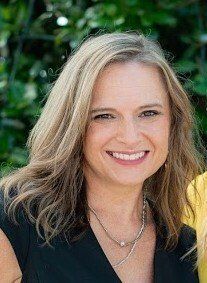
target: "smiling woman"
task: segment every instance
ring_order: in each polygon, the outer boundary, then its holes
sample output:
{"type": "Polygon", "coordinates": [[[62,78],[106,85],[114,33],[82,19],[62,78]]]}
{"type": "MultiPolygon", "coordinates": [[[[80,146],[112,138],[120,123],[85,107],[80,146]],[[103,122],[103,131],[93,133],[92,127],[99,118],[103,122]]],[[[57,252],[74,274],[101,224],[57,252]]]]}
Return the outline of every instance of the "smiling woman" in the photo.
{"type": "Polygon", "coordinates": [[[188,97],[165,58],[159,45],[143,36],[133,33],[112,33],[90,38],[84,42],[69,59],[53,88],[40,117],[30,135],[28,143],[30,158],[28,165],[12,173],[1,181],[0,254],[0,273],[6,283],[22,277],[22,282],[97,282],[143,282],[147,283],[156,282],[198,282],[197,273],[193,269],[195,257],[187,256],[183,262],[181,258],[194,244],[194,230],[181,222],[181,214],[188,203],[186,190],[187,186],[201,171],[201,160],[193,139],[193,129],[194,125],[193,112],[188,97]]]}

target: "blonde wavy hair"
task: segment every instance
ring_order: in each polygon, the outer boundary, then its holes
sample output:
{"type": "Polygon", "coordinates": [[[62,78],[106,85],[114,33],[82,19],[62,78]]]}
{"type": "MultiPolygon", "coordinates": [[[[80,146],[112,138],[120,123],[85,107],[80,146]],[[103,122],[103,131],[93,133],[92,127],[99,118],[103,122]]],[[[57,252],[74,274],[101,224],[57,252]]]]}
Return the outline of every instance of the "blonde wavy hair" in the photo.
{"type": "Polygon", "coordinates": [[[49,244],[55,236],[63,234],[73,240],[77,240],[88,225],[87,216],[88,211],[82,166],[84,158],[82,148],[89,119],[89,112],[94,83],[102,70],[107,66],[116,62],[140,62],[156,66],[160,72],[167,87],[171,111],[171,126],[167,166],[163,166],[144,183],[144,187],[149,189],[149,196],[158,215],[157,229],[162,232],[163,222],[166,226],[168,235],[165,247],[172,247],[176,245],[181,227],[181,216],[184,206],[188,202],[186,192],[187,184],[201,172],[201,158],[195,145],[193,136],[194,114],[188,97],[166,59],[159,45],[141,34],[125,32],[127,33],[111,33],[90,37],[82,43],[80,47],[71,55],[54,85],[49,95],[48,99],[38,120],[30,134],[27,145],[30,153],[28,165],[3,178],[0,184],[4,194],[5,208],[12,220],[16,221],[17,210],[21,207],[30,221],[36,225],[37,232],[49,244]],[[72,232],[75,228],[78,232],[76,237],[72,232]]]}

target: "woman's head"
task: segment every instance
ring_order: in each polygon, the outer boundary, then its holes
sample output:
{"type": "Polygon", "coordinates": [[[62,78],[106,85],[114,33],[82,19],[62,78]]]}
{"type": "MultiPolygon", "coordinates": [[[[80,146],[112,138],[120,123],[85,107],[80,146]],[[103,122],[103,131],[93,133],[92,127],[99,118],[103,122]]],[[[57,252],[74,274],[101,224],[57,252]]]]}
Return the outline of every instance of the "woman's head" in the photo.
{"type": "MultiPolygon", "coordinates": [[[[30,216],[31,208],[38,201],[38,207],[36,216],[31,216],[31,220],[37,219],[37,227],[43,226],[47,240],[60,232],[85,223],[84,215],[87,211],[83,171],[84,155],[83,148],[85,139],[85,148],[89,154],[90,143],[87,146],[87,135],[90,130],[91,120],[91,111],[97,98],[96,90],[101,88],[100,84],[104,82],[110,84],[108,72],[112,72],[112,78],[116,80],[124,74],[124,78],[127,84],[126,74],[129,70],[129,88],[133,78],[134,82],[140,84],[144,81],[144,87],[147,92],[146,97],[140,90],[135,96],[135,92],[127,91],[133,101],[141,105],[138,97],[142,98],[144,104],[148,96],[149,100],[154,99],[157,93],[161,103],[165,104],[166,121],[159,124],[161,137],[154,131],[160,149],[155,164],[141,182],[145,179],[144,186],[149,189],[150,197],[153,201],[160,217],[166,224],[171,234],[170,238],[175,240],[180,226],[181,205],[185,202],[185,190],[189,181],[197,174],[198,162],[192,134],[193,119],[191,107],[187,96],[165,58],[159,45],[143,36],[133,33],[112,33],[90,38],[83,43],[77,51],[72,54],[52,89],[47,102],[38,121],[31,133],[28,143],[30,150],[30,161],[28,165],[2,181],[7,197],[12,186],[17,187],[18,195],[9,208],[15,208],[21,201],[30,216]],[[160,87],[161,93],[156,92],[156,86],[160,87]],[[149,84],[145,84],[149,74],[149,84]],[[167,157],[166,167],[163,165],[167,157]],[[163,152],[160,146],[163,142],[163,152]]],[[[125,125],[122,129],[120,122],[118,141],[115,148],[111,145],[110,150],[154,150],[151,142],[145,138],[144,147],[133,144],[132,140],[125,141],[127,134],[132,135],[133,131],[125,125]],[[129,132],[121,134],[124,127],[129,132]]],[[[123,123],[131,121],[132,112],[128,113],[131,104],[127,103],[127,109],[123,110],[124,100],[120,100],[122,109],[120,117],[124,116],[123,123]]],[[[115,97],[111,101],[118,107],[119,100],[115,97]]],[[[134,139],[134,137],[128,135],[127,139],[134,139]]],[[[134,127],[134,123],[129,123],[130,127],[134,127]]],[[[119,95],[114,91],[112,95],[119,95]]],[[[133,110],[133,117],[137,116],[133,110]]]]}
{"type": "MultiPolygon", "coordinates": [[[[170,141],[170,155],[177,156],[186,140],[188,133],[188,127],[191,127],[192,119],[191,108],[186,94],[182,89],[173,72],[165,59],[161,48],[155,43],[149,40],[142,35],[127,33],[113,33],[87,39],[80,47],[69,59],[54,86],[51,92],[46,105],[38,122],[31,133],[29,144],[31,148],[31,160],[47,156],[55,157],[56,162],[52,164],[58,168],[59,161],[63,164],[63,156],[66,163],[73,153],[82,153],[82,144],[90,117],[91,103],[95,84],[98,78],[105,69],[109,69],[109,66],[116,64],[136,63],[156,69],[156,73],[160,72],[160,79],[166,87],[166,93],[169,103],[171,120],[170,141]]],[[[150,89],[150,82],[148,86],[150,89]]]]}

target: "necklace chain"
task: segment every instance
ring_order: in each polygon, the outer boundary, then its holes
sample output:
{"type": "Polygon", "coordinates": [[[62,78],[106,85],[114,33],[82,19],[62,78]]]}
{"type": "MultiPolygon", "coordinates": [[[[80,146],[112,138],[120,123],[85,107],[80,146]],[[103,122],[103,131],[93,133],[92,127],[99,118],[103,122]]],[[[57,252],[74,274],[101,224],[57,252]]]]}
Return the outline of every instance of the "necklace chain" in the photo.
{"type": "Polygon", "coordinates": [[[139,230],[138,231],[136,236],[134,240],[126,242],[124,241],[120,241],[118,240],[110,234],[108,230],[103,224],[97,214],[95,210],[89,205],[88,206],[90,210],[95,216],[99,223],[106,233],[109,238],[121,247],[125,247],[129,245],[133,245],[132,246],[129,252],[126,257],[119,261],[115,264],[111,265],[114,267],[117,267],[124,263],[131,255],[133,252],[135,248],[137,242],[141,237],[145,228],[146,224],[146,216],[147,202],[145,194],[143,195],[143,199],[142,218],[142,224],[139,230]]]}

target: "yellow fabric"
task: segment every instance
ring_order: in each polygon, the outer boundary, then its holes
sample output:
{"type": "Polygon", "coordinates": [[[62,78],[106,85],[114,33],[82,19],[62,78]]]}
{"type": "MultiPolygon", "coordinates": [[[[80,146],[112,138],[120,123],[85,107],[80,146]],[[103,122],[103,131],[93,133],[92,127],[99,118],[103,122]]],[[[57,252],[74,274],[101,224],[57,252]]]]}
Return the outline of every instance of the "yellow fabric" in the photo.
{"type": "MultiPolygon", "coordinates": [[[[207,227],[207,171],[206,173],[197,177],[195,182],[191,183],[188,189],[189,195],[189,199],[191,202],[193,206],[193,208],[195,212],[195,219],[194,219],[192,214],[188,212],[185,216],[184,218],[184,222],[188,225],[194,228],[196,231],[198,243],[198,250],[199,248],[199,241],[201,236],[204,232],[204,227],[207,227]],[[197,190],[198,194],[195,194],[197,190]]],[[[198,267],[199,277],[200,283],[207,283],[207,259],[205,258],[206,259],[202,259],[198,267]]]]}

